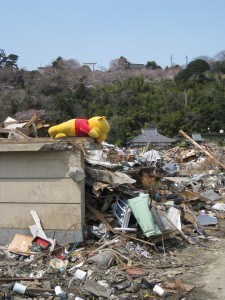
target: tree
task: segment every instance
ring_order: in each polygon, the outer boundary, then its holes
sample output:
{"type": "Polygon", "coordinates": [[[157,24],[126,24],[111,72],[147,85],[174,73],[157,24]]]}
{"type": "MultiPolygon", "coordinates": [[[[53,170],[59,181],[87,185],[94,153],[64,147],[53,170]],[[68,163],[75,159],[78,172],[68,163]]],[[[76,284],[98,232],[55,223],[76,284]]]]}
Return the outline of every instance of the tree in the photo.
{"type": "Polygon", "coordinates": [[[190,72],[190,76],[196,75],[200,75],[210,70],[210,66],[205,60],[201,59],[196,59],[198,60],[195,60],[189,63],[186,69],[190,72]]]}
{"type": "Polygon", "coordinates": [[[186,69],[181,70],[175,77],[175,79],[177,82],[182,81],[186,81],[192,77],[194,77],[198,79],[198,80],[202,80],[205,79],[205,72],[209,71],[210,70],[210,66],[205,60],[201,59],[198,59],[191,62],[187,65],[186,69]]]}
{"type": "Polygon", "coordinates": [[[146,65],[146,68],[153,69],[161,69],[161,66],[157,65],[158,64],[154,61],[148,61],[146,65]]]}
{"type": "Polygon", "coordinates": [[[126,119],[122,116],[114,115],[110,120],[110,130],[108,134],[108,138],[109,142],[111,142],[120,146],[123,145],[125,145],[126,141],[127,127],[126,119]]]}
{"type": "Polygon", "coordinates": [[[220,61],[219,60],[215,62],[214,61],[212,65],[212,69],[215,73],[224,74],[225,74],[225,59],[220,61]]]}
{"type": "Polygon", "coordinates": [[[127,69],[129,67],[130,63],[125,57],[121,56],[118,61],[118,65],[124,68],[125,69],[127,69]]]}
{"type": "Polygon", "coordinates": [[[59,57],[52,62],[52,67],[55,68],[59,68],[60,62],[64,59],[60,56],[57,56],[59,57]]]}
{"type": "Polygon", "coordinates": [[[209,56],[203,55],[201,56],[196,57],[191,61],[199,60],[200,59],[205,61],[210,64],[211,64],[211,63],[213,60],[213,58],[209,56]]]}
{"type": "Polygon", "coordinates": [[[109,71],[123,71],[128,69],[130,65],[130,62],[125,57],[121,56],[121,57],[110,61],[110,64],[109,71]]]}
{"type": "Polygon", "coordinates": [[[10,54],[7,58],[6,63],[6,67],[13,67],[17,68],[18,67],[17,65],[18,55],[12,54],[10,54]]]}
{"type": "Polygon", "coordinates": [[[1,49],[0,52],[0,68],[8,67],[12,67],[13,69],[13,67],[17,68],[18,67],[17,65],[17,61],[19,56],[15,54],[9,54],[9,56],[6,56],[5,51],[1,49]]]}
{"type": "Polygon", "coordinates": [[[5,54],[4,50],[0,49],[0,68],[2,68],[4,66],[5,62],[5,54]]]}
{"type": "Polygon", "coordinates": [[[75,59],[69,59],[67,60],[63,59],[60,55],[57,59],[52,62],[52,67],[55,68],[59,69],[60,70],[65,70],[78,69],[80,67],[80,63],[75,59]]]}

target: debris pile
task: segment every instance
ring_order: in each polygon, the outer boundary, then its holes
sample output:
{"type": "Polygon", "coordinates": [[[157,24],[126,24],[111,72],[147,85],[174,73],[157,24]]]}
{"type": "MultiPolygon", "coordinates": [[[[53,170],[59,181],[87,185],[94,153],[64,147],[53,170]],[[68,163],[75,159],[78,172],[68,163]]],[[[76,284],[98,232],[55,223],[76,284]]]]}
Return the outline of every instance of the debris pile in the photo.
{"type": "Polygon", "coordinates": [[[43,135],[48,127],[50,126],[44,122],[38,114],[34,114],[29,120],[25,120],[24,122],[20,122],[14,118],[8,117],[5,120],[1,125],[0,123],[0,140],[3,139],[7,138],[11,140],[27,139],[27,138],[31,137],[36,138],[43,135]]]}
{"type": "Polygon", "coordinates": [[[219,220],[225,217],[225,177],[223,163],[225,155],[224,149],[217,146],[203,146],[189,145],[187,149],[178,146],[167,150],[121,149],[113,145],[103,143],[101,149],[93,149],[88,142],[83,147],[85,158],[85,185],[86,225],[82,232],[83,238],[78,238],[69,244],[58,244],[56,240],[48,238],[41,226],[41,221],[35,211],[31,212],[36,224],[30,226],[31,236],[16,234],[9,245],[0,246],[0,276],[1,296],[8,300],[11,296],[20,295],[24,298],[71,299],[179,299],[186,298],[196,286],[182,280],[180,275],[199,264],[190,253],[193,249],[210,249],[212,241],[218,240],[213,234],[214,229],[219,230],[219,220]]]}

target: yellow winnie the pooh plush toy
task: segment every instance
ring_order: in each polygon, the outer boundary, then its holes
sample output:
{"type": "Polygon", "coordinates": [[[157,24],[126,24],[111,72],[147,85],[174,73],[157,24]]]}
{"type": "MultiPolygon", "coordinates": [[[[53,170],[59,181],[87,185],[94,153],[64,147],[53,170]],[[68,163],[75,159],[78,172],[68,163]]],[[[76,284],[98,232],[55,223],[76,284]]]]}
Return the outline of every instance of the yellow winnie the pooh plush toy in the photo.
{"type": "Polygon", "coordinates": [[[99,143],[106,140],[110,127],[109,123],[107,121],[105,116],[98,116],[88,119],[72,119],[62,123],[61,124],[50,127],[48,131],[49,135],[56,138],[68,137],[72,137],[76,136],[78,137],[89,136],[95,139],[99,143]]]}

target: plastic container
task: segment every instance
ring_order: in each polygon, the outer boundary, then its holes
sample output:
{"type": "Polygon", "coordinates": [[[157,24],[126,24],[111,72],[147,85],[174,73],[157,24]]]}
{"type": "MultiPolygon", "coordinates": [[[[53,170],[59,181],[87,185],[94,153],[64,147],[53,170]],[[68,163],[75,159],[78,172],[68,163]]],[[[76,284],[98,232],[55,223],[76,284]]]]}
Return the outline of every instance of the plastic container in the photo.
{"type": "Polygon", "coordinates": [[[156,284],[153,289],[153,292],[160,296],[164,296],[163,295],[165,292],[160,286],[156,284]]]}
{"type": "Polygon", "coordinates": [[[56,286],[55,289],[55,295],[60,298],[62,299],[66,299],[67,297],[65,293],[61,288],[60,286],[56,286]]]}
{"type": "Polygon", "coordinates": [[[15,283],[14,288],[13,286],[13,291],[18,293],[21,294],[25,294],[26,290],[27,287],[19,283],[15,283]]]}

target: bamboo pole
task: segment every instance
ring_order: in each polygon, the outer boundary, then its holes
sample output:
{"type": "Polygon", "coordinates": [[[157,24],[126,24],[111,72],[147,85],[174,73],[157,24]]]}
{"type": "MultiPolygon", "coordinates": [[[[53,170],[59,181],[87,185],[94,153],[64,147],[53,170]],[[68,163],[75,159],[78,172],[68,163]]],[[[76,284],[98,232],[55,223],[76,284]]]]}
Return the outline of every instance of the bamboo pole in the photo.
{"type": "Polygon", "coordinates": [[[224,165],[220,162],[211,154],[206,150],[202,148],[199,144],[189,137],[184,131],[180,130],[179,133],[180,133],[186,138],[195,146],[199,149],[212,160],[218,164],[224,171],[225,169],[225,165],[224,165]]]}

